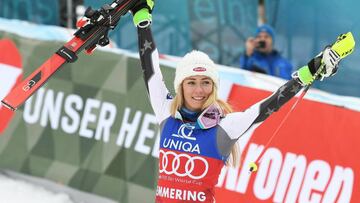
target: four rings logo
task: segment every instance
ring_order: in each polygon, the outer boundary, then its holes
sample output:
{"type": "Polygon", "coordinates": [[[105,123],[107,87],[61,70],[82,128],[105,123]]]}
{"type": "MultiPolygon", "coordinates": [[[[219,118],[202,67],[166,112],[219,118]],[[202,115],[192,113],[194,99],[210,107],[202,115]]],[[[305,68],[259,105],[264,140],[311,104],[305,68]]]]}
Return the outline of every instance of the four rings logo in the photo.
{"type": "Polygon", "coordinates": [[[160,155],[161,161],[159,168],[160,173],[164,173],[168,175],[174,174],[180,177],[189,177],[193,179],[199,179],[203,178],[207,174],[209,167],[208,163],[205,158],[198,156],[194,156],[192,157],[187,154],[176,154],[175,152],[169,151],[166,152],[162,150],[159,151],[160,155]],[[202,170],[196,170],[200,168],[199,167],[195,167],[195,164],[200,164],[205,166],[202,170]]]}
{"type": "Polygon", "coordinates": [[[195,127],[195,126],[190,125],[186,123],[184,124],[182,124],[178,130],[177,134],[172,134],[172,136],[181,138],[191,140],[196,140],[196,138],[195,137],[191,137],[192,134],[195,127]]]}

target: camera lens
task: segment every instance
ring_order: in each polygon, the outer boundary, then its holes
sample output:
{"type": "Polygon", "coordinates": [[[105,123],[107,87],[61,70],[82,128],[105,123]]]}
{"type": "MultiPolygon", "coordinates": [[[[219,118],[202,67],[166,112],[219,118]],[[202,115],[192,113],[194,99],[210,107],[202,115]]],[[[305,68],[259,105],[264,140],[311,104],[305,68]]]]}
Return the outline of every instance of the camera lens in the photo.
{"type": "Polygon", "coordinates": [[[266,42],[264,41],[259,41],[257,48],[265,48],[266,46],[266,42]]]}

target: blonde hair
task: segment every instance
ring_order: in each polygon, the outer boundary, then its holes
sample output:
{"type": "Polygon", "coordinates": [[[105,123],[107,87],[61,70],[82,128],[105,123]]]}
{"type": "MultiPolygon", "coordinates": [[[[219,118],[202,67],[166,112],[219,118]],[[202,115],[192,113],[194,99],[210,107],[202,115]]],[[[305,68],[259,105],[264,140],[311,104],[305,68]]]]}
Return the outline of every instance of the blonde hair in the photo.
{"type": "MultiPolygon", "coordinates": [[[[204,104],[201,110],[203,110],[210,106],[211,104],[216,103],[218,104],[221,109],[222,109],[225,115],[229,113],[234,112],[233,111],[230,105],[226,102],[218,98],[217,93],[217,89],[216,85],[213,85],[213,90],[211,94],[209,96],[207,100],[204,104]]],[[[173,100],[170,108],[170,112],[173,117],[175,117],[176,112],[184,105],[184,100],[182,88],[182,83],[178,86],[177,93],[173,100]]],[[[231,166],[235,167],[239,165],[240,159],[239,161],[240,156],[240,152],[239,151],[237,141],[232,147],[230,155],[227,160],[226,163],[227,166],[231,166]]]]}

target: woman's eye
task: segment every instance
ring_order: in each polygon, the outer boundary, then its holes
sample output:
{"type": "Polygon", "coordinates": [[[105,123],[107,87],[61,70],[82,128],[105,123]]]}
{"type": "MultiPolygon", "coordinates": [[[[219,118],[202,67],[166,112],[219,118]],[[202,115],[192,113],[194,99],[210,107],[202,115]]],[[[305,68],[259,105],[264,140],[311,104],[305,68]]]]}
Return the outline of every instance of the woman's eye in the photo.
{"type": "Polygon", "coordinates": [[[187,83],[187,84],[192,85],[196,84],[195,83],[194,81],[190,81],[188,82],[187,83]]]}
{"type": "Polygon", "coordinates": [[[212,83],[209,81],[203,81],[203,84],[206,85],[210,85],[212,83]]]}

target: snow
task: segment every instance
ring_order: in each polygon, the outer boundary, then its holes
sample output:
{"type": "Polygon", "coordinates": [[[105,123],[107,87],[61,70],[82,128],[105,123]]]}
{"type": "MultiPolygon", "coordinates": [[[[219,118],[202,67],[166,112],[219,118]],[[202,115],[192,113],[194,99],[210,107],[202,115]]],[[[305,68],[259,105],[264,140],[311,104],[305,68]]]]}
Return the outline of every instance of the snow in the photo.
{"type": "Polygon", "coordinates": [[[29,183],[21,180],[14,179],[1,175],[0,176],[0,203],[21,203],[25,202],[28,203],[74,203],[68,195],[64,193],[56,193],[48,190],[42,187],[35,185],[29,183]]]}

